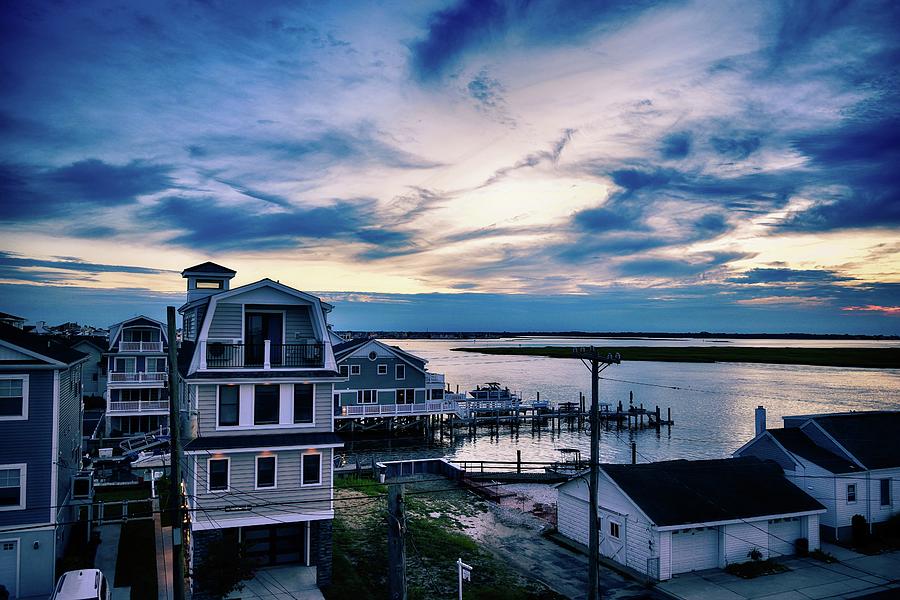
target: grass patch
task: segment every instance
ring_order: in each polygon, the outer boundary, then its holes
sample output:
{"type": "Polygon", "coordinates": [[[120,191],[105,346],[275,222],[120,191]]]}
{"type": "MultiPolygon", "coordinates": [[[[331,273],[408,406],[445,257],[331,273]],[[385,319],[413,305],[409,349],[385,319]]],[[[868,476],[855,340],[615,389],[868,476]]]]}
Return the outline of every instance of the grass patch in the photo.
{"type": "Polygon", "coordinates": [[[788,571],[787,567],[770,559],[764,560],[751,560],[746,562],[729,564],[725,567],[725,571],[733,575],[746,579],[750,579],[765,575],[773,574],[788,571]]]}
{"type": "MultiPolygon", "coordinates": [[[[601,353],[620,353],[624,361],[688,362],[711,363],[716,362],[733,362],[871,368],[900,368],[900,348],[786,348],[764,347],[659,347],[623,346],[602,349],[601,353]]],[[[495,355],[509,355],[542,356],[554,358],[572,358],[572,347],[545,346],[541,347],[510,347],[454,348],[455,351],[472,352],[495,355]]]]}
{"type": "Polygon", "coordinates": [[[840,561],[837,558],[831,554],[820,549],[812,550],[808,555],[809,557],[822,562],[829,563],[836,563],[840,561]]]}
{"type": "Polygon", "coordinates": [[[154,522],[150,520],[128,521],[122,525],[116,563],[114,585],[118,587],[131,586],[131,600],[153,600],[157,598],[156,544],[154,522]]]}
{"type": "Polygon", "coordinates": [[[110,489],[98,490],[95,495],[95,503],[104,502],[103,519],[117,519],[123,516],[125,509],[123,502],[128,501],[127,510],[129,518],[152,516],[153,510],[149,487],[140,488],[110,489]]]}
{"type": "Polygon", "coordinates": [[[386,485],[377,482],[371,478],[367,477],[358,477],[352,476],[336,477],[334,484],[336,489],[359,493],[368,496],[379,496],[387,494],[388,490],[386,485]]]}
{"type": "MultiPolygon", "coordinates": [[[[474,567],[471,582],[465,582],[465,599],[504,600],[555,600],[563,598],[539,583],[525,579],[465,533],[457,517],[480,515],[485,509],[483,501],[460,489],[449,493],[414,495],[409,493],[432,489],[446,490],[450,485],[449,481],[408,483],[405,496],[407,533],[406,538],[408,596],[410,600],[424,600],[434,598],[455,598],[457,591],[456,559],[460,558],[474,567]]],[[[387,599],[387,578],[386,499],[377,496],[386,492],[386,486],[370,485],[374,480],[349,478],[337,484],[336,498],[358,498],[360,503],[345,502],[337,512],[333,524],[333,551],[334,583],[325,593],[327,600],[387,599]]]]}

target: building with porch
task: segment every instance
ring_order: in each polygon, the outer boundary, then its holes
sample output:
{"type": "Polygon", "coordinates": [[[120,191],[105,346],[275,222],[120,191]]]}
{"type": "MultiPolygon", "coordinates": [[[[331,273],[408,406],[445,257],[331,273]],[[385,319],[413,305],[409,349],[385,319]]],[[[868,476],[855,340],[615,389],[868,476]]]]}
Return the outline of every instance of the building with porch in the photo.
{"type": "Polygon", "coordinates": [[[106,438],[123,438],[164,430],[168,426],[169,404],[168,379],[168,343],[166,326],[157,320],[141,315],[110,326],[109,344],[105,356],[107,365],[106,398],[106,438]]]}
{"type": "MultiPolygon", "coordinates": [[[[183,317],[183,339],[179,354],[179,371],[183,380],[183,401],[190,410],[192,439],[186,443],[184,478],[191,513],[190,540],[193,569],[200,568],[214,545],[234,548],[244,542],[247,554],[260,566],[291,565],[313,569],[320,588],[331,584],[331,530],[333,515],[333,452],[343,445],[334,432],[333,385],[344,380],[338,370],[326,320],[332,306],[309,294],[268,279],[231,289],[229,284],[236,272],[213,263],[204,263],[185,270],[181,275],[187,280],[188,300],[179,310],[183,317]]],[[[204,591],[194,582],[194,598],[204,598],[204,591]]]]}
{"type": "Polygon", "coordinates": [[[73,476],[80,471],[82,452],[81,368],[87,356],[53,340],[0,323],[0,586],[5,587],[11,598],[49,596],[54,589],[56,560],[61,556],[69,539],[69,531],[73,516],[70,506],[73,476]]]}
{"type": "MultiPolygon", "coordinates": [[[[692,461],[682,460],[630,465],[601,465],[598,491],[600,552],[604,556],[651,580],[666,580],[679,573],[724,567],[729,564],[749,561],[750,550],[758,550],[763,558],[794,554],[796,539],[807,538],[809,551],[819,548],[818,518],[826,510],[821,504],[788,481],[777,463],[749,458],[692,461]]],[[[561,534],[585,546],[589,546],[589,493],[586,473],[558,486],[558,529],[561,534]]]]}

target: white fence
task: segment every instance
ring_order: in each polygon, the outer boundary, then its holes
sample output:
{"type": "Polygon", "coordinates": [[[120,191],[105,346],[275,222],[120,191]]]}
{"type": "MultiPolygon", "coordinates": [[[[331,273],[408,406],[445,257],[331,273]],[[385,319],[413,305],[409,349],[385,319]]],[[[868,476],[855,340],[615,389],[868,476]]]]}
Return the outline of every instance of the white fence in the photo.
{"type": "Polygon", "coordinates": [[[161,341],[152,342],[132,341],[119,341],[119,352],[162,352],[163,345],[161,341]]]}
{"type": "Polygon", "coordinates": [[[406,404],[387,404],[355,405],[342,407],[341,415],[336,415],[337,418],[345,418],[365,416],[408,416],[457,412],[458,408],[456,402],[435,400],[422,403],[406,404]]]}
{"type": "Polygon", "coordinates": [[[110,372],[108,375],[108,381],[112,383],[140,383],[144,382],[153,383],[164,383],[167,379],[169,375],[165,372],[110,372]]]}

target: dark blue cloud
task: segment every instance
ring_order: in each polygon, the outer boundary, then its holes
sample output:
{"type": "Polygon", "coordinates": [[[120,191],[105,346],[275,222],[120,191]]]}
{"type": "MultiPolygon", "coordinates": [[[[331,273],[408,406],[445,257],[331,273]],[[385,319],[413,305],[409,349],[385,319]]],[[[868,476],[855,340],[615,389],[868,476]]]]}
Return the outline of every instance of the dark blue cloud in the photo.
{"type": "Polygon", "coordinates": [[[174,167],[141,160],[134,160],[123,165],[114,165],[95,159],[88,159],[57,168],[42,169],[31,166],[6,164],[0,166],[0,217],[12,221],[31,220],[77,213],[83,214],[89,210],[134,204],[140,196],[160,192],[174,187],[174,181],[171,175],[174,167]]]}
{"type": "Polygon", "coordinates": [[[57,257],[59,260],[44,260],[29,258],[17,253],[0,251],[0,266],[23,270],[35,268],[49,268],[93,274],[102,273],[160,274],[178,272],[146,267],[83,262],[73,257],[57,257]]]}
{"type": "Polygon", "coordinates": [[[621,230],[634,230],[640,225],[637,221],[640,213],[636,210],[616,210],[604,207],[597,207],[576,212],[573,216],[572,220],[576,228],[592,232],[599,232],[621,230]]]}
{"type": "Polygon", "coordinates": [[[676,132],[666,136],[661,140],[660,152],[663,158],[670,159],[680,159],[684,158],[690,154],[692,143],[692,135],[688,132],[676,132]]]}
{"type": "Polygon", "coordinates": [[[744,160],[757,151],[761,146],[762,140],[759,134],[744,132],[729,132],[725,135],[718,135],[710,138],[710,142],[714,149],[720,154],[728,158],[736,160],[744,160]]]}
{"type": "Polygon", "coordinates": [[[799,283],[803,284],[810,283],[827,283],[853,281],[851,277],[841,276],[830,270],[799,270],[787,268],[754,268],[736,277],[730,278],[726,281],[738,284],[770,284],[799,283]]]}
{"type": "Polygon", "coordinates": [[[489,76],[486,70],[482,70],[468,83],[467,88],[470,96],[475,99],[479,106],[485,109],[490,110],[496,109],[499,105],[503,103],[503,87],[500,81],[489,76]]]}

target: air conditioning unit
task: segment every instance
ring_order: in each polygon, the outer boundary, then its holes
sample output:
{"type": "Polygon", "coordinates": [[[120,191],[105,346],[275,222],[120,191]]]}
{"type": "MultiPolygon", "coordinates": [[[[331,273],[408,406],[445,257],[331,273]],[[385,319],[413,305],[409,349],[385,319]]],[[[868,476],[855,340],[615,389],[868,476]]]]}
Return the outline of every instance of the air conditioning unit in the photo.
{"type": "Polygon", "coordinates": [[[77,500],[80,499],[91,499],[93,495],[93,472],[85,471],[75,475],[72,480],[72,498],[77,500]]]}

